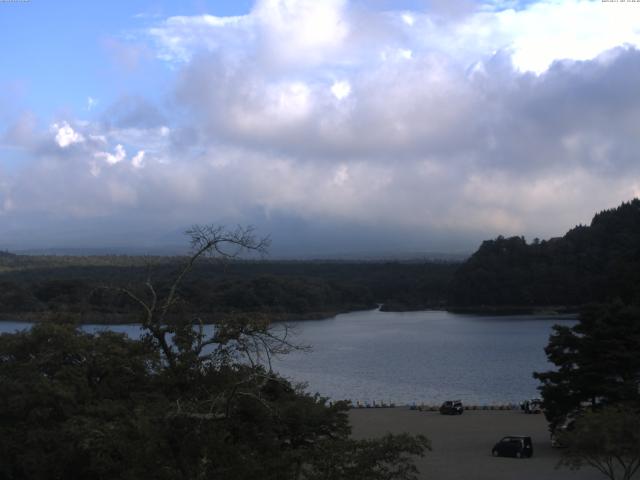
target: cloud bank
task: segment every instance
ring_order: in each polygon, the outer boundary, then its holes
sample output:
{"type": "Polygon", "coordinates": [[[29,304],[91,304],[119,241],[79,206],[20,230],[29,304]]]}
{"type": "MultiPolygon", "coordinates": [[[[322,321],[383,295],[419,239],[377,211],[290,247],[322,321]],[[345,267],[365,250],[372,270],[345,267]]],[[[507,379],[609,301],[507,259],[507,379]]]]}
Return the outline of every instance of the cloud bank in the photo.
{"type": "Polygon", "coordinates": [[[173,83],[160,102],[127,94],[111,105],[93,104],[91,121],[68,117],[50,119],[48,128],[39,129],[26,113],[15,119],[2,138],[2,150],[20,151],[19,167],[0,169],[0,218],[4,232],[0,245],[27,245],[30,231],[41,227],[60,243],[124,244],[157,241],[164,234],[196,222],[253,223],[273,234],[275,254],[279,245],[296,245],[300,254],[352,251],[471,251],[482,238],[514,234],[544,237],[559,235],[574,224],[588,221],[594,212],[640,195],[640,97],[636,93],[640,70],[640,9],[632,4],[545,0],[520,6],[498,1],[452,11],[436,6],[421,11],[372,9],[344,0],[260,0],[247,15],[232,17],[206,15],[165,18],[136,35],[173,74],[173,83]]]}

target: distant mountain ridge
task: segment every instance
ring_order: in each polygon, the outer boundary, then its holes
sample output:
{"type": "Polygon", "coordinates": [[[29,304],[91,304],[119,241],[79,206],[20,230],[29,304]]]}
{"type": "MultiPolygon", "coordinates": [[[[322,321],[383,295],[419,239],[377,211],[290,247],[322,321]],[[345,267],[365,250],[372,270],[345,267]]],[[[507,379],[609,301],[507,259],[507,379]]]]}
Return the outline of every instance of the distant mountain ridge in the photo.
{"type": "MultiPolygon", "coordinates": [[[[273,261],[360,262],[407,262],[411,263],[434,262],[461,262],[468,258],[470,254],[460,253],[432,252],[428,251],[402,252],[381,252],[345,253],[313,254],[301,255],[267,255],[267,259],[273,261]]],[[[0,256],[5,255],[59,256],[107,256],[111,255],[140,256],[148,255],[157,256],[181,256],[189,254],[189,250],[186,246],[172,245],[151,247],[86,247],[14,249],[11,252],[0,250],[0,256]]],[[[249,259],[254,258],[247,255],[249,259]]]]}
{"type": "Polygon", "coordinates": [[[619,298],[625,301],[640,300],[640,200],[636,198],[617,207],[597,213],[589,226],[580,225],[570,230],[562,237],[529,243],[522,237],[499,238],[484,241],[480,247],[457,271],[450,286],[450,304],[460,306],[511,306],[580,305],[591,302],[599,302],[619,298]]]}

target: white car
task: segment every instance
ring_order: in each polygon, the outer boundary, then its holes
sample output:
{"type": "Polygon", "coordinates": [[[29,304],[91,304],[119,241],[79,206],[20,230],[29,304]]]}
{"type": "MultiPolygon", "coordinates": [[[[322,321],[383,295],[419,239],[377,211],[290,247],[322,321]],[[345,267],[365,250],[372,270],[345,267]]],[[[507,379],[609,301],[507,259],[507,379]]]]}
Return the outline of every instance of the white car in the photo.
{"type": "Polygon", "coordinates": [[[542,413],[542,400],[538,398],[533,399],[524,401],[521,405],[522,410],[526,413],[531,414],[537,414],[542,413]]]}

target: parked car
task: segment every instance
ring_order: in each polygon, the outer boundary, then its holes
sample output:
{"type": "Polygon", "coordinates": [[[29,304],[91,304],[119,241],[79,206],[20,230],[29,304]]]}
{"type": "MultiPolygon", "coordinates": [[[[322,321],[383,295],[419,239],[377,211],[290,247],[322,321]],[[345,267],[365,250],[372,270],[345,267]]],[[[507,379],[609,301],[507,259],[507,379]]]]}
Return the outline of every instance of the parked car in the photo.
{"type": "Polygon", "coordinates": [[[554,448],[563,448],[566,446],[560,439],[557,431],[552,431],[550,434],[550,439],[551,447],[554,448]]]}
{"type": "Polygon", "coordinates": [[[575,425],[575,416],[568,416],[563,423],[559,425],[551,432],[550,436],[551,446],[554,448],[562,448],[566,447],[561,438],[564,432],[568,432],[573,430],[575,425]]]}
{"type": "Polygon", "coordinates": [[[542,413],[542,400],[538,398],[533,398],[535,399],[527,400],[521,403],[521,407],[524,413],[531,414],[537,414],[542,413]]]}
{"type": "Polygon", "coordinates": [[[495,444],[492,450],[492,455],[496,457],[500,456],[520,458],[531,457],[533,454],[533,449],[531,437],[527,436],[504,436],[499,442],[495,444]]]}
{"type": "Polygon", "coordinates": [[[440,413],[447,415],[461,415],[464,410],[461,400],[453,400],[451,401],[446,401],[441,405],[440,409],[440,413]]]}

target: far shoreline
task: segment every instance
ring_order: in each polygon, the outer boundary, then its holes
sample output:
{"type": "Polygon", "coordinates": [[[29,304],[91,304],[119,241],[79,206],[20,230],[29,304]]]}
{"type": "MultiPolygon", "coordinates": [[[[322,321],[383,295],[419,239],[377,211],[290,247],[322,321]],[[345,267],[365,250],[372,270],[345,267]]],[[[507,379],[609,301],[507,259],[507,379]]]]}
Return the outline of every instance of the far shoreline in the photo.
{"type": "MultiPolygon", "coordinates": [[[[300,313],[285,312],[275,313],[268,313],[256,311],[244,312],[220,313],[209,316],[203,324],[210,325],[240,316],[260,316],[272,323],[279,323],[330,320],[339,315],[359,312],[376,311],[388,313],[396,313],[428,311],[440,311],[459,315],[492,316],[543,316],[547,317],[564,316],[577,318],[582,306],[481,306],[457,306],[447,307],[442,305],[434,306],[405,306],[377,304],[377,307],[300,313]]],[[[31,323],[56,322],[69,322],[81,325],[133,325],[141,323],[137,314],[125,313],[67,312],[60,311],[58,312],[20,312],[0,314],[0,322],[31,323]]]]}

